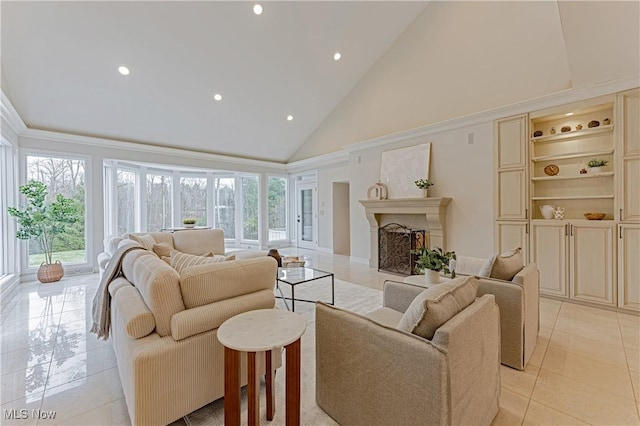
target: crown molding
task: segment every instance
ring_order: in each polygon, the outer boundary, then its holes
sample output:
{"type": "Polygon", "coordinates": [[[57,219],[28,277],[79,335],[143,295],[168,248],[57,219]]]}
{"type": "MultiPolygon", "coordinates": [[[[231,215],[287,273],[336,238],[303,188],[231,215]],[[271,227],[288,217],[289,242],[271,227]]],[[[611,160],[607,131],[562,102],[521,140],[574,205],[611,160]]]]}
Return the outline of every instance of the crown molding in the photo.
{"type": "Polygon", "coordinates": [[[20,135],[27,130],[27,127],[15,109],[13,105],[9,99],[4,92],[5,91],[0,90],[0,115],[5,121],[16,135],[20,135]]]}
{"type": "Polygon", "coordinates": [[[334,152],[320,155],[297,161],[291,162],[286,164],[286,171],[289,173],[294,173],[329,165],[336,165],[340,163],[348,163],[349,159],[349,153],[344,150],[334,152]]]}
{"type": "Polygon", "coordinates": [[[97,146],[110,149],[125,150],[136,152],[160,154],[170,156],[204,160],[232,165],[257,167],[280,171],[286,171],[286,164],[268,161],[251,159],[207,153],[183,149],[156,146],[139,143],[70,134],[51,131],[32,129],[28,128],[19,135],[22,137],[67,143],[97,146]]]}
{"type": "Polygon", "coordinates": [[[350,153],[388,145],[409,139],[423,137],[442,132],[480,124],[506,117],[552,107],[627,90],[640,87],[640,75],[620,79],[574,89],[569,89],[559,92],[464,116],[386,135],[351,144],[343,147],[344,150],[350,153]]]}

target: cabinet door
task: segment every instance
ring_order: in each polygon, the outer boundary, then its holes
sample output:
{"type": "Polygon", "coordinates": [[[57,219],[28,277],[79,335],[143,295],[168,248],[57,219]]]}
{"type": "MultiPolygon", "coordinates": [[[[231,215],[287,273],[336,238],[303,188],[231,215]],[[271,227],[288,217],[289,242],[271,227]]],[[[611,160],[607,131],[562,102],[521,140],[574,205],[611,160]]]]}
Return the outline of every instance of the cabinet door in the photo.
{"type": "Polygon", "coordinates": [[[540,221],[538,222],[532,222],[532,228],[531,261],[536,263],[539,271],[540,287],[540,293],[550,295],[565,297],[569,296],[567,282],[568,278],[567,265],[568,249],[567,236],[567,232],[569,224],[562,221],[540,221]]]}
{"type": "Polygon", "coordinates": [[[635,89],[630,91],[624,92],[618,95],[619,120],[622,119],[622,131],[619,139],[620,143],[618,152],[621,156],[640,155],[640,89],[635,89]]]}
{"type": "Polygon", "coordinates": [[[528,222],[497,222],[495,242],[496,240],[496,253],[502,253],[518,247],[522,247],[522,253],[524,265],[529,264],[529,255],[528,222]]]}
{"type": "Polygon", "coordinates": [[[615,248],[613,240],[614,230],[614,224],[591,225],[593,224],[570,224],[570,282],[571,298],[579,300],[609,305],[615,305],[616,301],[615,270],[615,248]]]}
{"type": "Polygon", "coordinates": [[[527,133],[527,115],[520,115],[513,117],[497,120],[494,127],[496,141],[495,146],[496,151],[495,166],[497,169],[510,168],[522,168],[526,167],[526,152],[528,136],[527,133]]]}
{"type": "Polygon", "coordinates": [[[640,311],[640,225],[635,225],[619,224],[618,245],[618,307],[640,311]]]}
{"type": "Polygon", "coordinates": [[[640,221],[640,156],[636,157],[622,159],[622,188],[620,192],[620,215],[619,219],[622,221],[640,221]]]}
{"type": "Polygon", "coordinates": [[[528,215],[526,193],[526,173],[524,169],[519,169],[515,170],[497,171],[497,195],[498,199],[497,208],[497,220],[526,220],[528,215]]]}

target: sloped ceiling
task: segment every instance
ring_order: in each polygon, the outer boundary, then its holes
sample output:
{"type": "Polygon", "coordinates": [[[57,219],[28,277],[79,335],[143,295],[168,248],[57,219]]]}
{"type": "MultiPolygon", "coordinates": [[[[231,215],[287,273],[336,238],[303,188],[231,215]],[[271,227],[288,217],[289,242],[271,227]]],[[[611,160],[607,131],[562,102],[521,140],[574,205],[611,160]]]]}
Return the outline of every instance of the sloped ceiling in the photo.
{"type": "Polygon", "coordinates": [[[28,127],[189,149],[212,153],[285,162],[422,10],[427,2],[263,2],[264,13],[257,17],[252,11],[253,3],[208,1],[192,2],[59,2],[1,1],[1,34],[2,88],[28,127]],[[129,66],[131,74],[125,77],[116,72],[119,65],[129,66]],[[221,103],[211,99],[215,92],[223,95],[221,103]],[[333,61],[335,51],[343,53],[340,61],[333,61]]]}
{"type": "Polygon", "coordinates": [[[523,2],[432,2],[309,138],[290,160],[299,160],[339,150],[347,145],[390,134],[567,90],[640,75],[639,2],[548,2],[523,2]]]}

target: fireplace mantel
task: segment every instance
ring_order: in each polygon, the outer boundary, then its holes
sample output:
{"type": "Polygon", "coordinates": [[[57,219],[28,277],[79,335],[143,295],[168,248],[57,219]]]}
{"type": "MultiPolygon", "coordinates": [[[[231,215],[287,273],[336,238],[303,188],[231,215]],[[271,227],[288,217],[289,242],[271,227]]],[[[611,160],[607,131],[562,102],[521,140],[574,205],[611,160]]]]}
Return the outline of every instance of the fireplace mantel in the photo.
{"type": "Polygon", "coordinates": [[[380,215],[390,214],[391,215],[425,215],[427,223],[429,235],[429,247],[440,247],[446,250],[445,244],[446,238],[446,228],[445,224],[446,216],[446,209],[452,198],[443,197],[441,198],[415,198],[375,200],[360,200],[359,202],[364,206],[366,216],[370,224],[370,253],[369,264],[373,267],[377,267],[378,259],[378,230],[380,223],[380,215]]]}

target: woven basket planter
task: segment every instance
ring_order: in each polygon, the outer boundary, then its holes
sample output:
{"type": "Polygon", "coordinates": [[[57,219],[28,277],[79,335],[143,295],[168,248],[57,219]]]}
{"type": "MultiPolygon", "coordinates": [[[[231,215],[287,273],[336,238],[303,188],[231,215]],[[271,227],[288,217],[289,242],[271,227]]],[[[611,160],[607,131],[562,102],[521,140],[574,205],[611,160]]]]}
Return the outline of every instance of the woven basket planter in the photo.
{"type": "Polygon", "coordinates": [[[64,275],[64,270],[62,265],[60,261],[56,261],[56,263],[50,264],[42,263],[39,268],[37,274],[37,279],[42,283],[47,283],[59,281],[64,275]]]}

